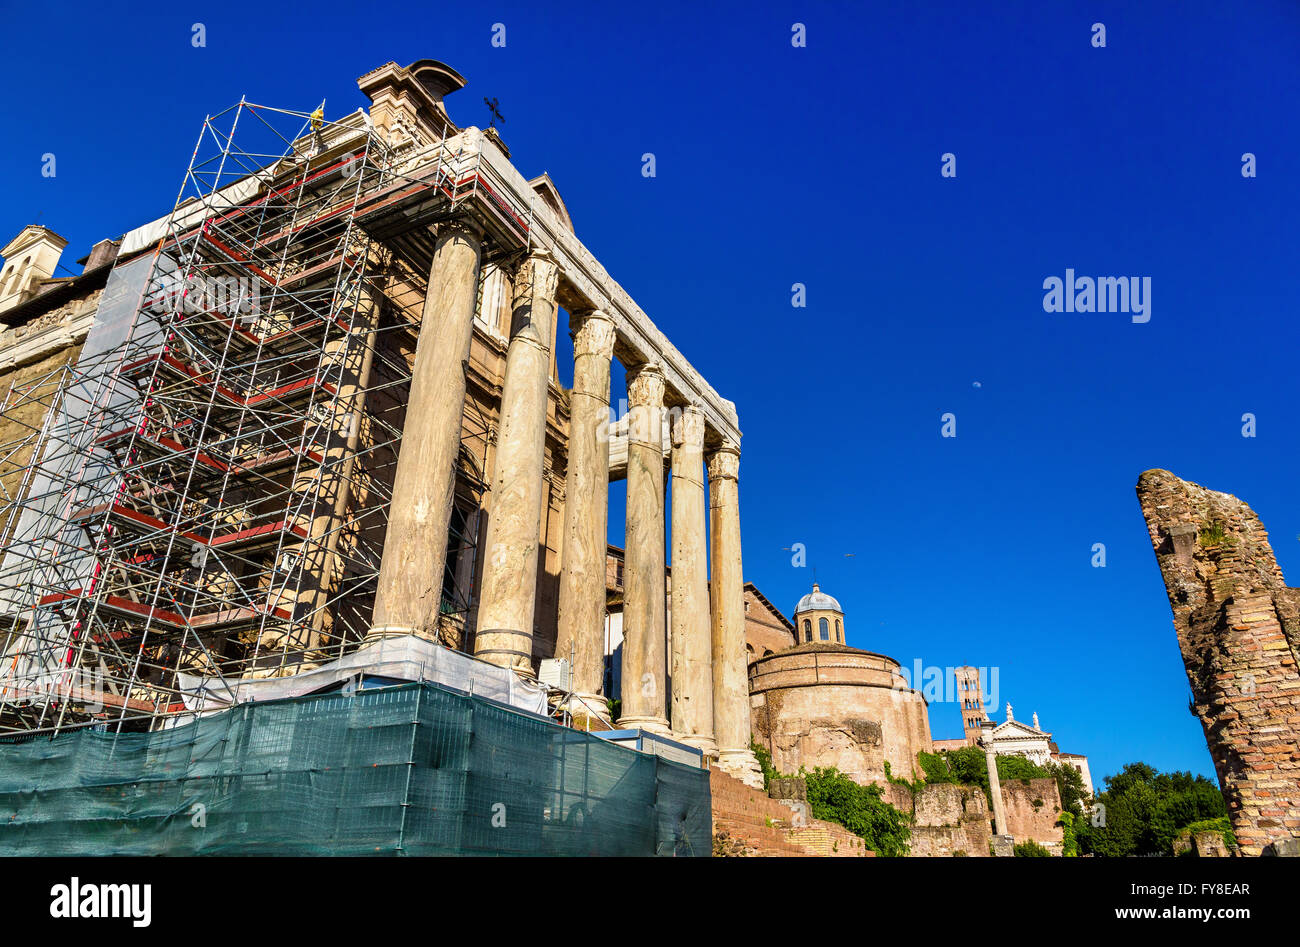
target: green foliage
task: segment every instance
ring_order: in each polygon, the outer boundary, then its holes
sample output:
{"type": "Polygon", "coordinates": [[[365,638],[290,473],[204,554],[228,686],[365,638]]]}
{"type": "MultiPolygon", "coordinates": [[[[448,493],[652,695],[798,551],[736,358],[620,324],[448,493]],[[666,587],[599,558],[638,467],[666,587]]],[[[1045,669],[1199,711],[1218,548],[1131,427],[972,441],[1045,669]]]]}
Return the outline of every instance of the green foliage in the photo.
{"type": "Polygon", "coordinates": [[[806,782],[809,805],[814,818],[836,822],[863,839],[867,847],[882,856],[902,856],[907,854],[910,835],[907,817],[883,800],[880,786],[862,786],[833,767],[819,767],[810,773],[801,768],[800,775],[806,782]]]}
{"type": "Polygon", "coordinates": [[[751,749],[762,771],[764,792],[768,791],[772,780],[781,778],[780,774],[774,768],[770,752],[751,738],[751,749]]]}
{"type": "Polygon", "coordinates": [[[914,778],[910,781],[900,777],[893,776],[891,765],[888,761],[884,761],[884,770],[887,781],[892,784],[904,786],[913,792],[917,792],[925,784],[926,780],[924,776],[917,776],[914,769],[913,774],[914,778]]]}
{"type": "Polygon", "coordinates": [[[1189,839],[1196,834],[1202,832],[1215,831],[1219,833],[1225,845],[1230,848],[1236,847],[1236,839],[1229,820],[1226,816],[1216,818],[1197,821],[1177,831],[1176,836],[1185,836],[1189,839]]]}
{"type": "Polygon", "coordinates": [[[1064,763],[1049,763],[1047,769],[1056,778],[1062,810],[1074,814],[1076,823],[1084,818],[1086,808],[1091,802],[1081,773],[1072,766],[1064,763]]]}
{"type": "Polygon", "coordinates": [[[1198,533],[1198,542],[1204,548],[1210,548],[1226,543],[1231,545],[1233,540],[1227,534],[1223,523],[1217,520],[1203,524],[1198,533]]]}
{"type": "MultiPolygon", "coordinates": [[[[953,783],[979,786],[984,792],[991,809],[992,803],[985,752],[982,747],[968,746],[955,751],[935,753],[918,752],[918,762],[927,783],[953,783]]],[[[1064,764],[1049,764],[1044,768],[1021,756],[997,756],[996,761],[999,780],[1004,783],[1014,779],[1025,780],[1043,778],[1055,778],[1062,798],[1062,809],[1081,816],[1083,812],[1082,801],[1086,796],[1081,777],[1077,770],[1064,764]]]]}
{"type": "Polygon", "coordinates": [[[1204,777],[1185,772],[1161,773],[1147,764],[1137,762],[1126,765],[1120,773],[1106,778],[1106,789],[1097,795],[1096,802],[1104,807],[1104,825],[1092,825],[1090,821],[1080,823],[1077,831],[1081,852],[1103,856],[1122,857],[1141,855],[1171,855],[1174,836],[1181,830],[1197,823],[1226,817],[1226,806],[1217,785],[1204,777]]]}
{"type": "Polygon", "coordinates": [[[1062,853],[1064,857],[1076,857],[1079,853],[1079,847],[1076,829],[1079,820],[1073,813],[1063,810],[1057,823],[1062,826],[1063,838],[1063,844],[1062,853]]]}
{"type": "Polygon", "coordinates": [[[1049,850],[1035,841],[1028,840],[1014,846],[1013,852],[1016,857],[1051,857],[1049,850]]]}
{"type": "Polygon", "coordinates": [[[924,774],[925,781],[931,783],[951,783],[982,786],[988,796],[988,780],[984,749],[978,747],[964,747],[960,750],[937,753],[918,752],[918,762],[924,774]]]}

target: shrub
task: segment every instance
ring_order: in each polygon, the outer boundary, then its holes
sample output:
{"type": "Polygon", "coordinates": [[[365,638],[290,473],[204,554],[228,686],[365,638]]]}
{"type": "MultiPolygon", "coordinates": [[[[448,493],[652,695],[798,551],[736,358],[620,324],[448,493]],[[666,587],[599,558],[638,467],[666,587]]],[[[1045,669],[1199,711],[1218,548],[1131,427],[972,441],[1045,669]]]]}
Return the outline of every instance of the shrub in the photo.
{"type": "Polygon", "coordinates": [[[810,773],[801,768],[800,775],[807,784],[808,800],[813,817],[838,823],[863,839],[868,848],[883,856],[907,855],[910,836],[907,817],[882,799],[880,786],[862,786],[833,767],[819,767],[810,773]]]}
{"type": "Polygon", "coordinates": [[[1029,840],[1015,845],[1013,850],[1016,857],[1051,857],[1051,854],[1045,847],[1034,841],[1029,840]]]}

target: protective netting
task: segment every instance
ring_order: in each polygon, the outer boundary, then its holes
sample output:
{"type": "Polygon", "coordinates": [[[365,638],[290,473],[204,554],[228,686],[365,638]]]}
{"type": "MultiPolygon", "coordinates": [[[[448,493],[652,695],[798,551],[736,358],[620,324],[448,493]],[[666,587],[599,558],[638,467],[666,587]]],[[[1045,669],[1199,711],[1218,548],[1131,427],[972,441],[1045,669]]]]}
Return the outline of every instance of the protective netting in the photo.
{"type": "Polygon", "coordinates": [[[629,749],[484,699],[423,683],[248,704],[168,730],[118,735],[88,729],[0,745],[0,855],[200,854],[317,855],[710,855],[710,797],[707,772],[629,749]]]}

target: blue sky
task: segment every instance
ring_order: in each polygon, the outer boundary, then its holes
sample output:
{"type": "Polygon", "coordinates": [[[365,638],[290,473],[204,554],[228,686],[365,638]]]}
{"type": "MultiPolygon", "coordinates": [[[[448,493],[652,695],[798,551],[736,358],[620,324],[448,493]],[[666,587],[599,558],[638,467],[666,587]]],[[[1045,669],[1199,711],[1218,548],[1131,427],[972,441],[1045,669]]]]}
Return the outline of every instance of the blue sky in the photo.
{"type": "MultiPolygon", "coordinates": [[[[148,4],[63,10],[4,3],[7,94],[1,98],[0,201],[6,238],[36,218],[69,238],[68,265],[92,245],[165,213],[174,199],[202,118],[240,99],[308,111],[326,97],[328,118],[365,105],[354,78],[387,60],[444,59],[470,80],[447,104],[460,125],[486,123],[483,96],[499,98],[516,166],[555,179],[585,243],[721,393],[737,402],[744,432],[741,491],[746,575],[787,612],[817,577],[845,606],[849,644],[928,664],[999,666],[1001,697],[1026,719],[1035,709],[1064,750],[1089,754],[1096,780],[1132,760],[1212,774],[1133,486],[1153,466],[1246,499],[1263,518],[1291,584],[1300,584],[1295,296],[1300,185],[1293,103],[1300,98],[1300,11],[1293,4],[1125,3],[670,4],[609,5],[323,3],[311,6],[148,4]],[[1151,322],[1134,325],[1125,314],[1044,313],[1042,281],[1071,267],[1081,275],[1151,277],[1151,322]],[[1242,178],[1242,153],[1257,155],[1258,178],[1242,178]],[[939,436],[943,413],[956,414],[957,438],[939,436]],[[793,283],[807,285],[807,308],[791,308],[793,283]],[[806,24],[807,48],[791,47],[792,23],[806,24]],[[809,568],[791,566],[792,544],[806,545],[809,568]],[[956,155],[957,177],[940,177],[942,153],[956,155]],[[1240,436],[1244,412],[1258,416],[1257,437],[1240,436]],[[1106,48],[1091,46],[1092,23],[1106,24],[1106,48]],[[57,155],[57,177],[40,176],[44,153],[57,155]],[[640,175],[643,153],[656,154],[657,177],[640,175]],[[1096,542],[1106,543],[1107,567],[1090,566],[1096,542]],[[493,23],[506,24],[506,47],[491,46],[493,23]],[[191,46],[193,23],[205,24],[207,47],[191,46]]],[[[959,735],[957,707],[931,706],[935,737],[959,735]]]]}

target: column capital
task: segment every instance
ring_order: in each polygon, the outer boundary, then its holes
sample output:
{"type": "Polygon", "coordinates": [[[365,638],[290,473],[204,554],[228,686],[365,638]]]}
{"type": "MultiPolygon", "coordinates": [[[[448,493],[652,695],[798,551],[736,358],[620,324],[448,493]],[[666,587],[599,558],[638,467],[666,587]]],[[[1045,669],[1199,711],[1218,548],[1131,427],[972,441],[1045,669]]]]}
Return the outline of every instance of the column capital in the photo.
{"type": "Polygon", "coordinates": [[[709,454],[707,458],[708,475],[711,480],[725,479],[738,480],[738,474],[740,455],[739,447],[729,442],[724,442],[724,444],[709,454]]]}
{"type": "Polygon", "coordinates": [[[705,420],[703,409],[697,405],[689,405],[680,409],[676,409],[671,413],[675,415],[672,426],[672,443],[674,447],[684,447],[702,450],[705,433],[705,420]]]}
{"type": "Polygon", "coordinates": [[[607,360],[612,358],[617,335],[616,325],[604,310],[596,309],[585,312],[573,314],[571,320],[571,336],[574,342],[574,358],[590,355],[602,357],[607,360]]]}
{"type": "Polygon", "coordinates": [[[660,366],[652,361],[627,371],[627,384],[630,406],[637,407],[662,408],[665,390],[665,376],[660,366]]]}
{"type": "Polygon", "coordinates": [[[553,255],[545,248],[535,248],[529,253],[528,257],[519,264],[514,277],[514,300],[516,306],[535,297],[540,297],[552,302],[555,298],[558,290],[559,267],[553,255]]]}
{"type": "Polygon", "coordinates": [[[481,242],[484,236],[484,231],[480,224],[469,217],[460,216],[441,222],[438,226],[438,237],[442,239],[454,236],[461,236],[467,239],[481,242]]]}

